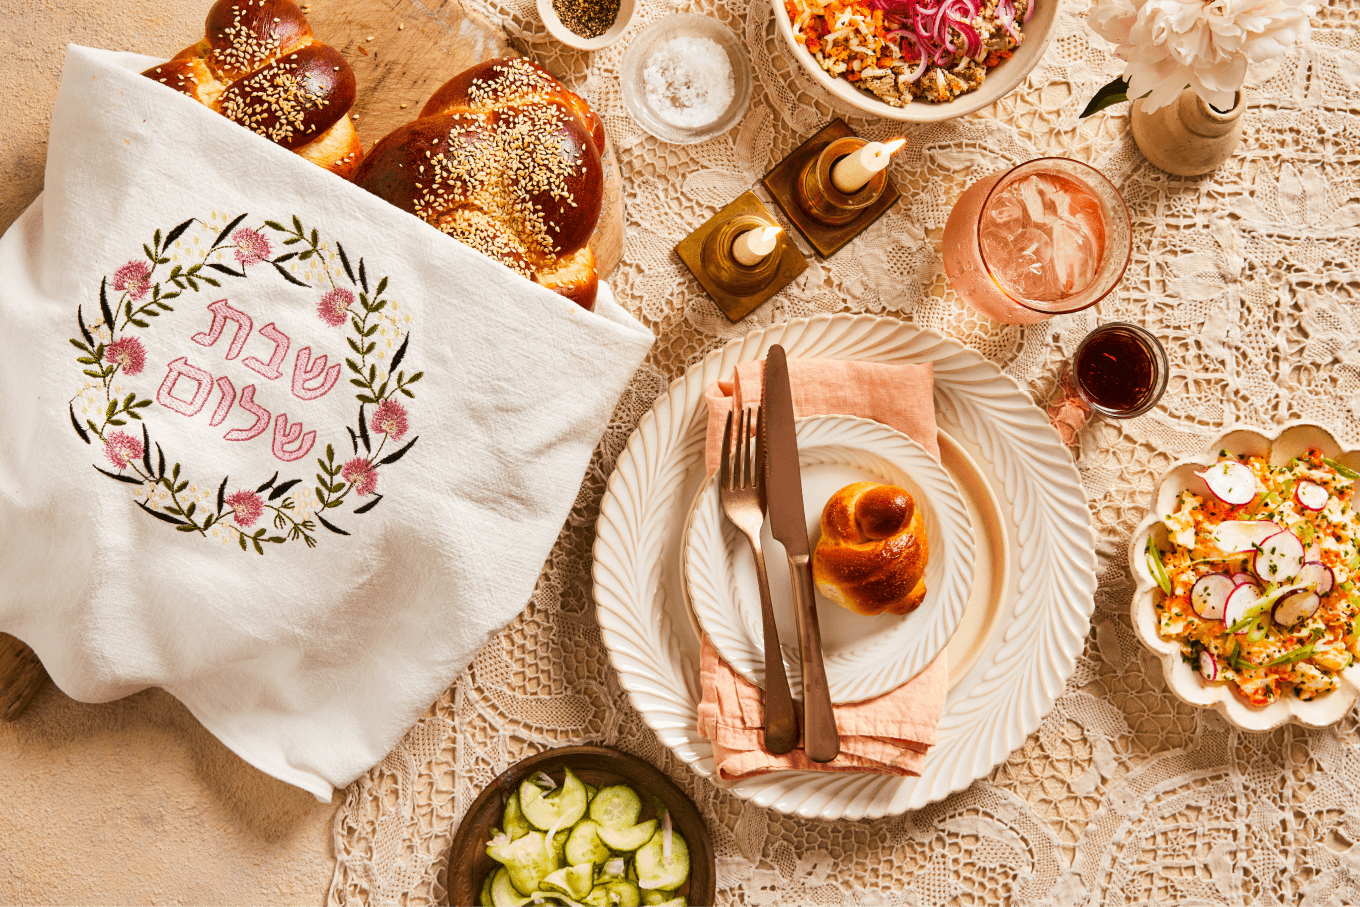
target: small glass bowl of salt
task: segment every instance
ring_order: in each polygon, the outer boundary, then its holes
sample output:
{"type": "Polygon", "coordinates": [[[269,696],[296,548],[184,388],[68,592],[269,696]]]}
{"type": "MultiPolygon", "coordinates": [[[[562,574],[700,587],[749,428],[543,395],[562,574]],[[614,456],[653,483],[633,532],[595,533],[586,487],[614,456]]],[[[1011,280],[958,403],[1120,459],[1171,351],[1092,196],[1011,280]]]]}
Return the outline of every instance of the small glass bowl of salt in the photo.
{"type": "Polygon", "coordinates": [[[736,35],[719,21],[696,13],[665,16],[639,32],[627,48],[620,64],[621,92],[625,105],[636,122],[648,133],[669,143],[686,144],[703,141],[724,133],[742,119],[752,95],[751,60],[736,35]]]}

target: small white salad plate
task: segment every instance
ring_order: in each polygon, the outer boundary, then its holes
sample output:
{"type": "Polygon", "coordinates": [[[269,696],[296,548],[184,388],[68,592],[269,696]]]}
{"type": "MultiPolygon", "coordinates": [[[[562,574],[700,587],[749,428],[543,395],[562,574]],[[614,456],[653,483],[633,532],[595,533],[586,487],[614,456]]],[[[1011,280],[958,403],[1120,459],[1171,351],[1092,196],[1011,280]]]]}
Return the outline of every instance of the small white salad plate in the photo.
{"type": "MultiPolygon", "coordinates": [[[[921,606],[907,615],[860,616],[816,593],[827,675],[834,703],[857,702],[887,693],[918,674],[942,652],[959,624],[968,600],[974,561],[973,529],[965,503],[951,476],[920,444],[882,423],[848,416],[827,415],[800,419],[796,426],[810,545],[818,543],[823,505],[838,489],[855,482],[870,481],[896,485],[910,491],[924,517],[930,553],[925,575],[927,594],[921,606]]],[[[764,688],[764,646],[761,610],[754,561],[748,541],[723,517],[716,478],[707,483],[698,498],[684,547],[684,577],[693,613],[723,658],[746,679],[764,688]]],[[[768,521],[761,534],[783,658],[794,698],[801,698],[801,674],[789,572],[784,548],[772,538],[768,521]]]]}
{"type": "Polygon", "coordinates": [[[1264,456],[1271,465],[1281,465],[1313,448],[1351,468],[1360,470],[1360,451],[1347,450],[1324,428],[1313,423],[1293,422],[1268,432],[1249,427],[1234,428],[1207,445],[1202,455],[1175,463],[1155,486],[1149,512],[1132,536],[1128,556],[1137,587],[1131,603],[1133,626],[1140,641],[1160,658],[1169,688],[1188,704],[1216,709],[1232,724],[1247,731],[1267,731],[1290,721],[1313,728],[1332,725],[1347,714],[1360,694],[1360,665],[1353,665],[1341,672],[1336,689],[1307,702],[1289,694],[1264,707],[1254,707],[1239,699],[1225,683],[1204,682],[1198,670],[1182,658],[1179,642],[1160,637],[1155,604],[1164,596],[1151,572],[1146,553],[1149,536],[1161,551],[1171,548],[1164,519],[1177,511],[1180,492],[1188,490],[1204,497],[1210,493],[1202,478],[1195,474],[1219,460],[1219,452],[1264,456]]]}

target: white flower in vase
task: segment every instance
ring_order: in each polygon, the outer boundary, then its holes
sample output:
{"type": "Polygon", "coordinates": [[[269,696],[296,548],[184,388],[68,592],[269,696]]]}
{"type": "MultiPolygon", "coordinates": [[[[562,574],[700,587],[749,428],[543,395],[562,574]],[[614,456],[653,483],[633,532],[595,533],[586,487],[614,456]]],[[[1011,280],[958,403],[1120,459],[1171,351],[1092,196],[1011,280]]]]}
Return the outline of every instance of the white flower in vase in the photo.
{"type": "MultiPolygon", "coordinates": [[[[1317,12],[1318,0],[1098,0],[1087,15],[1093,31],[1117,45],[1116,55],[1126,62],[1122,78],[1127,84],[1127,98],[1144,98],[1144,108],[1149,112],[1173,102],[1188,85],[1207,103],[1220,110],[1229,110],[1246,76],[1248,64],[1276,57],[1309,35],[1309,17],[1317,12]]],[[[1111,103],[1123,97],[1109,97],[1111,103]]]]}

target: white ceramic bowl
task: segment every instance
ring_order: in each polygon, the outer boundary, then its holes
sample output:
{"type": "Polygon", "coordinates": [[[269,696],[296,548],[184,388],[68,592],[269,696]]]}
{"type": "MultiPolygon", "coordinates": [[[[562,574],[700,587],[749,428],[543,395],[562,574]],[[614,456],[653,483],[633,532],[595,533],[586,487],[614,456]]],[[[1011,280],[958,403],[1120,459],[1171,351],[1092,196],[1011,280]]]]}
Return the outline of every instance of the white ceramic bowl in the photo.
{"type": "Polygon", "coordinates": [[[1266,731],[1290,721],[1314,728],[1332,725],[1348,712],[1360,694],[1360,665],[1353,665],[1339,674],[1337,689],[1308,702],[1289,695],[1263,708],[1252,708],[1232,693],[1227,684],[1203,683],[1197,670],[1181,658],[1179,642],[1163,640],[1158,632],[1155,605],[1163,594],[1152,575],[1145,554],[1148,536],[1164,549],[1169,545],[1163,518],[1175,512],[1179,493],[1187,489],[1204,496],[1209,490],[1195,472],[1217,461],[1219,450],[1266,456],[1270,464],[1282,464],[1314,447],[1347,466],[1360,471],[1360,451],[1346,449],[1324,428],[1313,423],[1293,422],[1269,432],[1249,427],[1238,427],[1217,438],[1200,457],[1178,461],[1157,484],[1149,513],[1134,533],[1129,546],[1129,559],[1136,586],[1131,607],[1134,628],[1139,640],[1160,658],[1169,687],[1180,698],[1189,704],[1217,709],[1231,724],[1248,731],[1266,731]]]}
{"type": "Polygon", "coordinates": [[[1036,0],[1036,9],[1022,28],[1024,40],[1011,57],[992,68],[981,86],[949,102],[935,103],[918,99],[903,107],[895,107],[858,88],[843,78],[827,73],[804,46],[796,42],[791,21],[782,0],[771,0],[779,31],[789,51],[816,83],[836,98],[870,115],[904,122],[925,123],[937,122],[975,112],[991,105],[1021,84],[1042,57],[1054,35],[1061,0],[1036,0]]]}
{"type": "Polygon", "coordinates": [[[674,14],[657,20],[635,35],[625,51],[619,68],[622,99],[631,116],[646,131],[657,138],[675,144],[688,144],[708,140],[726,132],[739,122],[749,106],[752,94],[751,62],[745,47],[732,31],[716,19],[698,14],[674,14]],[[660,118],[647,101],[643,74],[653,54],[668,41],[678,37],[698,37],[713,40],[728,54],[735,82],[733,98],[725,111],[713,122],[701,127],[689,128],[674,125],[660,118]]]}
{"type": "Polygon", "coordinates": [[[632,22],[637,8],[636,0],[621,0],[616,18],[612,26],[602,34],[594,38],[585,38],[571,31],[561,20],[554,8],[552,0],[537,0],[537,10],[550,35],[564,45],[583,51],[595,51],[616,43],[632,22]]]}

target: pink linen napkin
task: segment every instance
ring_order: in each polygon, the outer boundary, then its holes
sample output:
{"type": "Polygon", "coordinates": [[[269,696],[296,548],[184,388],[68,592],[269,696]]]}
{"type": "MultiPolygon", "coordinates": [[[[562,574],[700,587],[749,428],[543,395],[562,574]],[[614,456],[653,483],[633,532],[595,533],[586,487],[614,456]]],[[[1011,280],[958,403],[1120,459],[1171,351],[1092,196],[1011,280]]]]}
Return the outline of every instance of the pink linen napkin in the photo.
{"type": "MultiPolygon", "coordinates": [[[[699,731],[712,740],[718,775],[727,781],[778,770],[860,771],[919,776],[927,749],[935,742],[936,725],[943,710],[948,684],[947,660],[943,653],[917,677],[876,699],[834,707],[842,753],[830,764],[813,763],[800,747],[781,757],[764,751],[762,692],[726,663],[705,636],[701,664],[702,697],[698,714],[699,731]]],[[[788,362],[795,415],[841,414],[873,419],[903,432],[939,458],[932,394],[934,374],[930,365],[900,365],[812,359],[788,362]]],[[[705,392],[709,410],[706,457],[709,476],[719,467],[724,424],[733,406],[756,405],[761,400],[764,360],[738,364],[733,382],[717,382],[705,392]]]]}

